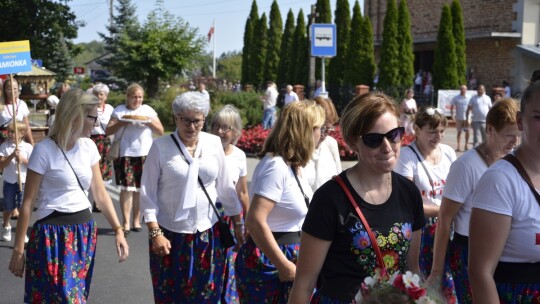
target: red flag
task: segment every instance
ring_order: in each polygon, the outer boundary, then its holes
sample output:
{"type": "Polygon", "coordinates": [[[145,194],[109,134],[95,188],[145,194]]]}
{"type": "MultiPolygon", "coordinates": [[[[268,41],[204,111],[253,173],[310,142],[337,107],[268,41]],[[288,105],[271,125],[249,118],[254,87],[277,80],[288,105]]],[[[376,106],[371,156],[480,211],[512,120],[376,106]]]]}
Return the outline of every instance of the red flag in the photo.
{"type": "Polygon", "coordinates": [[[213,34],[214,34],[214,26],[212,26],[209,31],[207,35],[208,37],[208,38],[209,43],[211,39],[213,34]]]}

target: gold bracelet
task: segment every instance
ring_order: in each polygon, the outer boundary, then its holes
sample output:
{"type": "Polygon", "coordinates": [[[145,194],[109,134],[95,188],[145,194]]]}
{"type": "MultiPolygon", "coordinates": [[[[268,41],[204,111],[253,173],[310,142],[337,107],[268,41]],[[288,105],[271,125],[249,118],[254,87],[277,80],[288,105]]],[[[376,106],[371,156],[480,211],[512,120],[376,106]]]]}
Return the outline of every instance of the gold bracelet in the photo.
{"type": "Polygon", "coordinates": [[[119,230],[123,230],[123,226],[120,225],[113,228],[114,233],[115,232],[119,230]]]}
{"type": "Polygon", "coordinates": [[[163,230],[162,232],[161,228],[157,227],[158,228],[153,228],[149,230],[149,239],[152,239],[158,236],[163,235],[163,230]]]}

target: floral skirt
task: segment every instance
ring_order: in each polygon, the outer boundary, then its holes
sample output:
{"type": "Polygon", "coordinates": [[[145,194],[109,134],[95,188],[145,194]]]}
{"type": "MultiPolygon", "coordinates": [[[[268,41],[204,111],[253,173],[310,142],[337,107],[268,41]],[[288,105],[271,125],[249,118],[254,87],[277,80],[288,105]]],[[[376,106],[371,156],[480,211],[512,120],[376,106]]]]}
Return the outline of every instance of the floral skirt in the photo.
{"type": "Polygon", "coordinates": [[[321,294],[320,291],[316,291],[313,295],[310,302],[312,304],[356,304],[356,301],[354,300],[350,302],[343,301],[335,299],[332,298],[321,294]]]}
{"type": "Polygon", "coordinates": [[[31,230],[26,252],[25,288],[24,303],[86,303],[90,289],[93,270],[97,238],[97,227],[95,221],[93,220],[83,224],[65,225],[35,224],[31,230]]]}
{"type": "Polygon", "coordinates": [[[468,274],[468,243],[465,241],[458,241],[458,238],[466,238],[455,233],[454,240],[449,243],[449,251],[450,267],[454,282],[457,297],[459,304],[472,304],[472,296],[470,286],[470,282],[468,274]]]}
{"type": "Polygon", "coordinates": [[[501,304],[535,304],[540,303],[540,283],[531,283],[527,284],[513,283],[497,283],[496,285],[499,298],[501,304]]]}
{"type": "Polygon", "coordinates": [[[108,137],[104,135],[91,135],[91,139],[96,145],[101,158],[99,162],[101,174],[104,181],[112,179],[112,162],[105,158],[109,151],[111,146],[111,143],[108,137]]]}
{"type": "MultiPolygon", "coordinates": [[[[236,261],[237,284],[240,303],[287,303],[293,282],[280,282],[277,269],[271,262],[269,258],[256,246],[253,240],[250,237],[247,242],[240,248],[236,261]]],[[[286,245],[278,245],[288,260],[296,264],[300,243],[286,245]]]]}
{"type": "Polygon", "coordinates": [[[149,241],[150,269],[154,294],[154,303],[219,303],[222,292],[225,263],[225,255],[220,242],[219,231],[216,224],[208,230],[191,234],[175,233],[162,228],[164,235],[171,243],[170,254],[162,257],[153,253],[151,249],[152,241],[149,241]]]}
{"type": "Polygon", "coordinates": [[[133,191],[138,191],[140,187],[141,180],[143,167],[146,156],[136,157],[129,157],[121,157],[113,162],[115,174],[116,184],[121,187],[122,190],[133,191]]]}
{"type": "MultiPolygon", "coordinates": [[[[230,248],[226,249],[226,257],[224,281],[223,291],[221,299],[221,303],[234,304],[239,303],[236,278],[235,265],[236,258],[238,253],[235,249],[235,246],[230,248]]],[[[220,202],[216,202],[216,206],[220,214],[225,221],[229,223],[229,227],[234,238],[235,232],[235,225],[232,219],[225,215],[223,206],[220,202]]]]}
{"type": "MultiPolygon", "coordinates": [[[[432,265],[433,259],[433,251],[435,234],[437,223],[427,224],[422,230],[422,235],[419,264],[420,270],[425,277],[428,277],[431,272],[432,265]]],[[[456,291],[455,290],[454,281],[451,273],[449,260],[448,255],[445,260],[444,272],[442,280],[442,290],[447,303],[457,303],[456,291]]]]}

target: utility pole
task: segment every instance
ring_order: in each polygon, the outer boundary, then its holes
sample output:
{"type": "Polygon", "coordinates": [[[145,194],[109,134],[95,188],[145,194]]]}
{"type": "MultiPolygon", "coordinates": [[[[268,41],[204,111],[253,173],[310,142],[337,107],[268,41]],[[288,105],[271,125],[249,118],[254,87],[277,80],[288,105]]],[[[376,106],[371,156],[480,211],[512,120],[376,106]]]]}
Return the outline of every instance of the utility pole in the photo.
{"type": "Polygon", "coordinates": [[[316,12],[316,5],[311,5],[311,12],[308,16],[309,20],[308,27],[309,47],[309,56],[310,54],[309,63],[309,71],[308,96],[306,97],[310,98],[314,95],[315,85],[316,80],[315,79],[315,63],[316,65],[315,57],[311,56],[311,39],[313,39],[313,37],[311,37],[311,32],[310,27],[314,22],[315,24],[315,20],[318,15],[316,12]]]}

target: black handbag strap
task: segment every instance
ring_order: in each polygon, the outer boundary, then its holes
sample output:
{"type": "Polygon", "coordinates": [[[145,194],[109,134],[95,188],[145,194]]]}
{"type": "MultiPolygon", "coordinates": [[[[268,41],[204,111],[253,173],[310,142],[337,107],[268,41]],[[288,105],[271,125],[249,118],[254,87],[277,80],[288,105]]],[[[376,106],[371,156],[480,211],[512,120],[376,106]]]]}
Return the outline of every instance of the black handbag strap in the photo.
{"type": "Polygon", "coordinates": [[[520,175],[527,184],[531,190],[538,203],[539,205],[540,203],[540,195],[532,183],[532,181],[527,173],[525,169],[519,160],[515,155],[511,154],[507,154],[503,159],[507,161],[514,166],[520,175]]]}
{"type": "MultiPolygon", "coordinates": [[[[198,182],[206,196],[208,200],[220,222],[223,222],[223,218],[220,215],[216,207],[212,201],[199,175],[198,177],[198,182]]],[[[174,142],[175,143],[187,164],[190,165],[181,148],[178,142],[174,136],[173,134],[169,134],[174,142]]]]}
{"type": "Polygon", "coordinates": [[[432,198],[435,198],[436,195],[434,187],[434,183],[428,170],[423,161],[420,157],[419,155],[413,147],[409,145],[408,147],[411,149],[416,156],[420,164],[421,164],[427,175],[432,189],[432,198]]]}
{"type": "Polygon", "coordinates": [[[81,189],[85,194],[86,196],[86,192],[83,187],[75,171],[70,162],[65,153],[62,149],[58,144],[56,141],[54,141],[55,143],[58,147],[62,153],[67,162],[72,170],[74,174],[81,189]]]}
{"type": "Polygon", "coordinates": [[[291,169],[299,187],[301,192],[303,196],[307,207],[309,208],[309,199],[305,193],[304,192],[298,177],[296,172],[295,168],[291,166],[291,169]]]}

